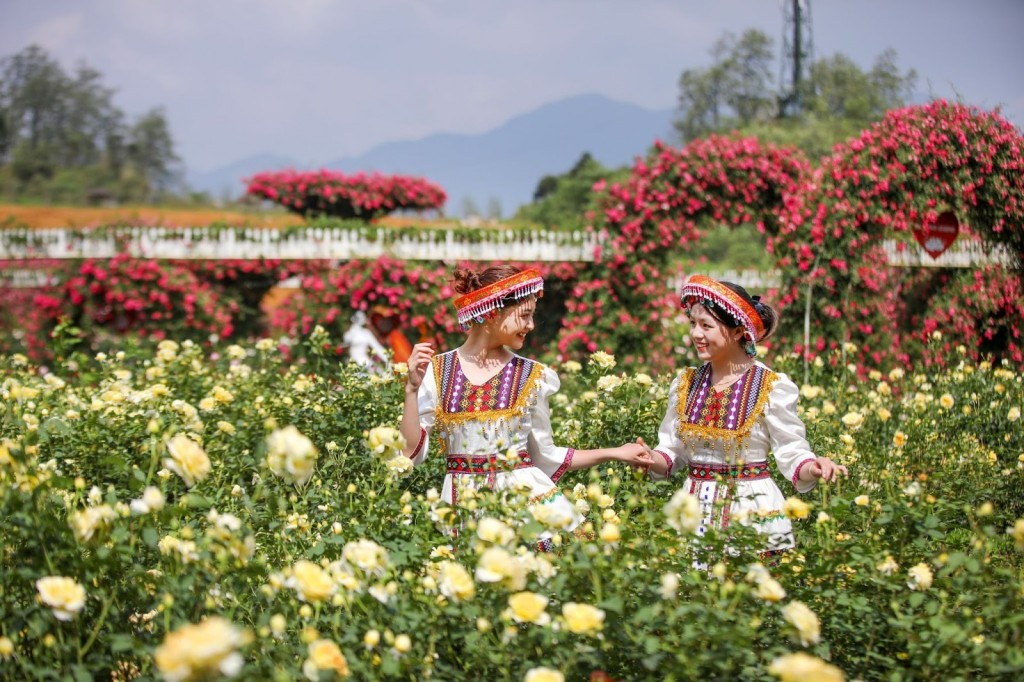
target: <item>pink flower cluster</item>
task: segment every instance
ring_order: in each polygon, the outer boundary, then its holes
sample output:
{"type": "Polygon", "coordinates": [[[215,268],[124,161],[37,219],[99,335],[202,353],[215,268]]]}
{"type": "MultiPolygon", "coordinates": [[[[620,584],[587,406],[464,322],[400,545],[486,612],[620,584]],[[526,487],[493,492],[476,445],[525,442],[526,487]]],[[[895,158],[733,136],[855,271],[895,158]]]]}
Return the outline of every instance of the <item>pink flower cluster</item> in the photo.
{"type": "Polygon", "coordinates": [[[994,267],[976,269],[891,268],[879,243],[884,239],[898,239],[917,249],[908,236],[913,227],[933,223],[940,212],[953,210],[961,223],[959,240],[976,239],[1005,246],[1020,259],[1024,256],[1024,139],[1014,126],[996,114],[963,105],[937,102],[890,111],[883,120],[832,151],[803,190],[786,198],[781,207],[779,235],[768,238],[784,277],[779,304],[803,309],[810,290],[815,333],[805,348],[804,339],[790,328],[790,339],[799,351],[813,354],[849,341],[860,349],[859,360],[873,364],[905,363],[916,357],[928,364],[941,362],[949,343],[966,346],[975,360],[980,352],[996,350],[1018,363],[1024,361],[1024,342],[1021,338],[1021,271],[994,267]],[[943,345],[933,342],[932,331],[945,331],[943,345]]]}
{"type": "Polygon", "coordinates": [[[406,176],[359,173],[348,175],[335,171],[323,169],[318,171],[295,171],[291,170],[259,173],[246,180],[248,195],[269,200],[304,216],[323,216],[369,221],[398,210],[442,210],[447,198],[444,190],[439,186],[424,179],[406,176]]]}

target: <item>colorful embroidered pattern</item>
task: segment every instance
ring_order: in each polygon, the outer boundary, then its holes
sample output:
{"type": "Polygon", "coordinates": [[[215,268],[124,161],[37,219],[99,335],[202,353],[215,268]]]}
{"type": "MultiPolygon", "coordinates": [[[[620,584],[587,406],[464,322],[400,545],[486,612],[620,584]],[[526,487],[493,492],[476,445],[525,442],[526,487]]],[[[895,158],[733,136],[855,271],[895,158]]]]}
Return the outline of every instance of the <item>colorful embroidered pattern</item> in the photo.
{"type": "Polygon", "coordinates": [[[711,302],[724,310],[744,327],[745,334],[751,343],[756,343],[765,335],[765,328],[760,316],[754,308],[739,295],[724,285],[709,277],[702,275],[691,275],[684,283],[680,296],[680,302],[684,307],[696,303],[711,302]]]}
{"type": "Polygon", "coordinates": [[[712,481],[720,477],[744,480],[752,480],[770,478],[770,472],[767,463],[757,463],[741,465],[715,464],[691,464],[689,468],[689,476],[694,479],[705,481],[712,481]]]}
{"type": "Polygon", "coordinates": [[[485,475],[497,472],[532,467],[533,463],[527,452],[523,451],[518,453],[518,459],[508,462],[500,461],[496,455],[447,455],[447,473],[455,475],[485,475]]]}
{"type": "Polygon", "coordinates": [[[503,307],[506,299],[517,301],[531,295],[540,294],[543,290],[543,280],[539,272],[533,269],[527,269],[497,282],[456,298],[454,304],[457,310],[457,319],[464,329],[474,321],[481,322],[491,313],[503,307]]]}
{"type": "Polygon", "coordinates": [[[542,371],[541,364],[516,355],[494,376],[482,385],[473,385],[462,371],[457,350],[434,356],[433,363],[436,382],[439,389],[439,398],[436,410],[436,416],[439,426],[471,420],[495,420],[522,415],[526,410],[528,400],[542,371]]]}
{"type": "Polygon", "coordinates": [[[680,377],[677,396],[677,433],[682,437],[713,438],[740,442],[746,439],[755,422],[762,414],[773,385],[777,377],[776,373],[762,366],[754,365],[731,387],[721,392],[714,391],[711,385],[711,364],[706,364],[698,369],[686,368],[680,377]]]}

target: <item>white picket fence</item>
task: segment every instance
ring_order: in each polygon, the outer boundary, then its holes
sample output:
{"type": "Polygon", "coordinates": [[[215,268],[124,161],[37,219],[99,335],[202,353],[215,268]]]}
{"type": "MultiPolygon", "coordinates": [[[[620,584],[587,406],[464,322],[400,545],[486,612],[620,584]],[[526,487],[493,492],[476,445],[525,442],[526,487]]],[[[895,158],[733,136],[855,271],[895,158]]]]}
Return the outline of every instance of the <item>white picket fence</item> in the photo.
{"type": "MultiPolygon", "coordinates": [[[[287,231],[259,228],[182,228],[143,226],[86,231],[60,228],[40,229],[18,228],[0,229],[0,260],[17,261],[0,271],[0,284],[10,287],[42,286],[48,276],[39,272],[33,261],[55,259],[110,258],[118,254],[161,259],[318,259],[339,261],[387,256],[402,260],[455,261],[592,262],[603,239],[599,234],[579,232],[482,230],[471,233],[446,230],[398,231],[385,228],[326,228],[310,227],[287,231]]],[[[985,249],[979,241],[961,241],[934,260],[914,243],[883,242],[890,265],[901,267],[945,267],[970,268],[988,264],[1011,265],[1012,255],[1003,247],[985,249]]],[[[777,287],[782,280],[779,271],[731,270],[705,273],[717,279],[731,281],[756,291],[777,287]]],[[[682,282],[669,280],[670,288],[677,289],[682,282]]]]}
{"type": "Polygon", "coordinates": [[[324,228],[310,227],[292,231],[254,228],[224,228],[216,231],[203,228],[129,227],[88,232],[68,229],[0,229],[0,258],[17,260],[52,259],[110,258],[118,254],[161,259],[313,259],[336,260],[369,259],[387,256],[403,260],[445,260],[576,262],[591,262],[601,239],[595,233],[576,232],[483,230],[469,233],[439,230],[399,231],[386,228],[324,228]]]}

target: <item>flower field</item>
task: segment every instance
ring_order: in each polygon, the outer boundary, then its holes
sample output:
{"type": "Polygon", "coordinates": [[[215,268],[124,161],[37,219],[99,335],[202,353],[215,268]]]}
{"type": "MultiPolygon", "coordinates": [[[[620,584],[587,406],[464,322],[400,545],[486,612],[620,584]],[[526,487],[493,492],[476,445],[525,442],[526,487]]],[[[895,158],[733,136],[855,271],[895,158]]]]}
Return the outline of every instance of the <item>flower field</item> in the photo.
{"type": "MultiPolygon", "coordinates": [[[[401,367],[381,377],[336,364],[327,335],[317,328],[295,363],[268,340],[211,349],[167,340],[106,356],[72,355],[44,371],[19,354],[0,358],[3,415],[0,424],[0,677],[7,679],[205,679],[221,676],[268,680],[389,679],[627,680],[640,679],[1011,679],[1024,672],[1024,441],[1020,421],[1024,387],[1017,371],[968,360],[964,348],[940,370],[871,372],[866,379],[820,356],[806,378],[796,359],[781,356],[770,363],[802,385],[801,408],[813,447],[850,467],[850,478],[787,501],[784,511],[794,520],[799,549],[774,567],[759,564],[750,519],[738,519],[724,536],[707,535],[695,546],[693,505],[677,479],[656,483],[617,465],[567,474],[561,488],[588,517],[584,536],[561,533],[555,552],[534,552],[536,534],[559,523],[521,500],[459,494],[459,509],[446,508],[437,495],[444,469],[436,452],[415,471],[400,454],[401,367]],[[710,570],[691,568],[698,553],[710,570]]],[[[564,385],[551,404],[558,441],[580,447],[617,444],[640,436],[655,441],[671,376],[634,373],[604,353],[557,367],[564,385]]]]}

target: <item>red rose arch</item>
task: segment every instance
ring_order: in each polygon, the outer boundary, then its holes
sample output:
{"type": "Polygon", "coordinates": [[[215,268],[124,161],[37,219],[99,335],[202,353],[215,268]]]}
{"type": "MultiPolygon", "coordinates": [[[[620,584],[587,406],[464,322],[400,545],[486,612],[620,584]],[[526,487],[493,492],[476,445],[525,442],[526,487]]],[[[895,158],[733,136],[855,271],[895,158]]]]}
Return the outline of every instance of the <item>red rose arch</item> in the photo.
{"type": "Polygon", "coordinates": [[[786,308],[781,331],[795,347],[811,355],[849,342],[858,348],[853,359],[873,366],[921,361],[926,365],[942,362],[957,346],[974,359],[990,353],[1018,364],[1024,360],[1021,330],[1024,319],[1024,291],[1020,275],[1024,252],[1024,140],[1017,128],[996,114],[957,104],[939,101],[889,112],[883,120],[840,146],[818,168],[806,189],[783,203],[779,234],[769,237],[784,275],[778,302],[786,308]],[[921,248],[913,239],[913,230],[932,229],[939,220],[948,223],[951,212],[959,224],[958,242],[977,240],[987,249],[999,248],[1010,257],[1010,263],[972,268],[897,267],[891,264],[882,243],[889,239],[899,250],[921,248]]]}

